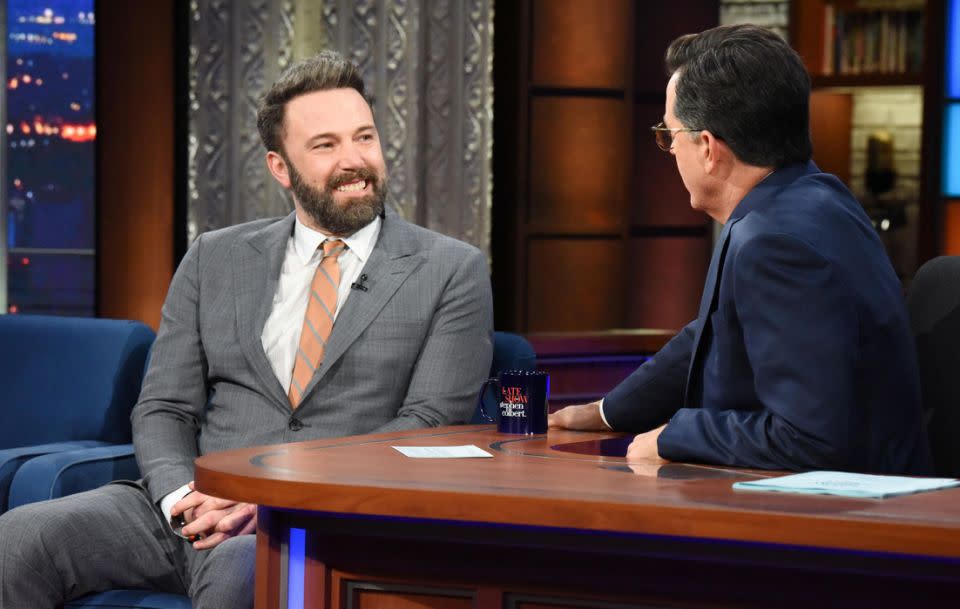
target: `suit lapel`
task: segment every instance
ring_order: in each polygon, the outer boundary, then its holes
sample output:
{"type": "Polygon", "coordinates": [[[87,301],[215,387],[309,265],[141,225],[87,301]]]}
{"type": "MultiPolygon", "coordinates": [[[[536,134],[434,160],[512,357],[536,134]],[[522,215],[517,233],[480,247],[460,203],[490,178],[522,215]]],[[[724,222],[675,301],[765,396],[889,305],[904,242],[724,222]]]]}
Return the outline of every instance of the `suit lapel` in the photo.
{"type": "Polygon", "coordinates": [[[285,218],[247,236],[235,245],[234,281],[237,288],[236,309],[239,339],[244,355],[277,405],[286,410],[290,408],[288,399],[275,375],[263,348],[261,338],[264,326],[271,309],[288,241],[293,229],[294,213],[285,218]]]}
{"type": "Polygon", "coordinates": [[[697,364],[702,337],[709,323],[709,315],[717,297],[717,292],[719,285],[719,276],[722,269],[727,248],[731,229],[738,219],[731,218],[723,227],[714,250],[708,270],[697,318],[698,323],[692,350],[684,391],[683,406],[689,408],[690,388],[693,372],[697,364]]]}
{"type": "Polygon", "coordinates": [[[303,401],[304,405],[312,390],[351,345],[378,315],[400,286],[414,270],[422,264],[423,258],[415,253],[419,242],[415,232],[394,213],[388,212],[383,221],[377,242],[362,270],[367,276],[365,284],[367,291],[353,291],[336,319],[324,354],[323,362],[305,390],[303,401]]]}

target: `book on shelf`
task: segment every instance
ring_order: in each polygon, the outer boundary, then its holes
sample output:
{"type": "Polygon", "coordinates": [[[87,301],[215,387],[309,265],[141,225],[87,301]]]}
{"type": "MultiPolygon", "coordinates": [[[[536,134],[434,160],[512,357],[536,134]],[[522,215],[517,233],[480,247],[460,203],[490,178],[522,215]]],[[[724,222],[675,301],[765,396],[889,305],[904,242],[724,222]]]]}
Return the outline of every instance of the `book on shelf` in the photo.
{"type": "Polygon", "coordinates": [[[826,4],[824,11],[822,74],[827,75],[892,74],[919,73],[923,66],[923,34],[924,16],[922,7],[892,10],[862,9],[846,10],[833,4],[826,4]]]}

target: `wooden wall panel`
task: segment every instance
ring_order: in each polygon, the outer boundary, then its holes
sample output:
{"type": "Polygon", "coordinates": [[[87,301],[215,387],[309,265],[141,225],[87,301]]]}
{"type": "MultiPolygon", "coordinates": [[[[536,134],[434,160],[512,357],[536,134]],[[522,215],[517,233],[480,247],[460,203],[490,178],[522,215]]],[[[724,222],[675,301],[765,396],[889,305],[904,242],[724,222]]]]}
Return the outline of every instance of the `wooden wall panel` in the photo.
{"type": "Polygon", "coordinates": [[[824,0],[802,0],[802,2],[791,2],[790,26],[791,34],[790,44],[802,58],[809,73],[814,74],[822,73],[823,61],[824,11],[826,3],[824,0]]]}
{"type": "Polygon", "coordinates": [[[638,92],[644,92],[656,95],[664,95],[668,76],[665,71],[663,61],[667,47],[677,37],[684,34],[698,32],[717,26],[719,17],[719,0],[669,0],[653,2],[638,2],[636,14],[638,36],[635,41],[636,56],[635,67],[635,87],[638,92]]]}
{"type": "Polygon", "coordinates": [[[621,88],[625,84],[629,63],[631,0],[603,0],[602,4],[594,0],[533,0],[532,80],[535,85],[578,87],[621,88]]]}
{"type": "Polygon", "coordinates": [[[619,239],[532,239],[529,244],[529,266],[527,274],[527,290],[528,298],[526,315],[528,331],[587,331],[623,327],[624,255],[622,243],[619,239]]]}
{"type": "Polygon", "coordinates": [[[141,320],[156,329],[160,320],[160,311],[173,271],[174,147],[174,0],[159,0],[147,3],[134,3],[118,0],[100,0],[97,5],[97,79],[98,165],[98,316],[141,320]]]}
{"type": "Polygon", "coordinates": [[[630,202],[631,221],[634,226],[704,226],[708,220],[706,215],[691,208],[688,194],[679,175],[673,155],[659,149],[649,128],[662,120],[664,104],[636,104],[635,109],[637,118],[636,127],[636,159],[633,174],[633,190],[630,202]]]}
{"type": "Polygon", "coordinates": [[[631,265],[628,300],[626,317],[629,327],[657,328],[677,330],[696,317],[709,261],[711,246],[708,239],[700,237],[656,237],[631,239],[629,249],[631,265]]]}
{"type": "Polygon", "coordinates": [[[662,67],[665,49],[676,36],[716,26],[719,15],[719,0],[671,0],[667,2],[641,2],[634,0],[524,0],[497,8],[495,30],[496,64],[494,72],[497,136],[494,141],[494,227],[493,274],[498,329],[520,332],[589,332],[644,326],[648,319],[672,326],[675,297],[664,292],[667,303],[658,307],[642,305],[636,314],[627,315],[634,282],[641,273],[643,285],[657,285],[663,270],[635,268],[630,259],[632,239],[680,240],[659,249],[688,251],[690,243],[701,241],[702,260],[685,257],[682,265],[671,263],[674,271],[692,267],[696,275],[692,281],[682,277],[670,279],[684,290],[688,282],[700,286],[708,260],[711,235],[707,218],[692,210],[672,158],[657,149],[648,128],[662,118],[667,78],[662,67]],[[575,282],[565,270],[569,268],[582,275],[575,282]]]}
{"type": "Polygon", "coordinates": [[[942,255],[960,255],[960,200],[953,199],[948,201],[944,206],[943,227],[944,225],[943,243],[944,245],[942,255]]]}
{"type": "Polygon", "coordinates": [[[529,190],[530,196],[528,220],[532,231],[619,231],[622,226],[631,143],[623,130],[629,123],[628,105],[620,99],[541,97],[531,101],[531,124],[529,190]]]}
{"type": "Polygon", "coordinates": [[[834,174],[845,183],[850,184],[851,164],[851,143],[852,111],[853,101],[852,94],[820,90],[812,92],[810,98],[810,129],[814,152],[813,160],[823,172],[834,174]]]}

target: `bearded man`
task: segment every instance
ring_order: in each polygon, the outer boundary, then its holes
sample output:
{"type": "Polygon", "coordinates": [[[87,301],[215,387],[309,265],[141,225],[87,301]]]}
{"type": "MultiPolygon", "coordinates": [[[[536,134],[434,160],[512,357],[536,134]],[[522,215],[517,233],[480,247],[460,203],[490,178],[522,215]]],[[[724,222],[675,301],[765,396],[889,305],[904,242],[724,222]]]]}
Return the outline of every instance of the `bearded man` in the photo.
{"type": "Polygon", "coordinates": [[[379,136],[357,67],[334,52],[324,52],[289,68],[266,94],[257,116],[270,174],[292,194],[295,210],[285,218],[260,220],[201,235],[190,248],[171,282],[144,386],[132,416],[134,442],[142,479],[13,510],[0,517],[0,608],[52,609],[70,599],[109,588],[143,588],[189,595],[197,609],[252,607],[256,507],[193,491],[193,462],[200,455],[240,447],[453,424],[466,421],[472,413],[474,394],[489,369],[492,352],[492,300],[485,259],[476,248],[404,222],[385,206],[387,176],[379,136]]]}

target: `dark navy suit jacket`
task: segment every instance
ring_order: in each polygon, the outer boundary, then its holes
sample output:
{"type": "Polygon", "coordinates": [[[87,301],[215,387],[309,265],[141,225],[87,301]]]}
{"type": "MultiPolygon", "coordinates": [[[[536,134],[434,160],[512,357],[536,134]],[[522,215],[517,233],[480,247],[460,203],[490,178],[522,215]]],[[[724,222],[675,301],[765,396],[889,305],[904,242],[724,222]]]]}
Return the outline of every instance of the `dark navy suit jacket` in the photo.
{"type": "Polygon", "coordinates": [[[927,474],[933,469],[922,416],[916,353],[899,281],[865,212],[841,182],[810,163],[788,166],[768,176],[740,202],[725,225],[712,255],[698,316],[650,360],[608,394],[603,403],[604,416],[613,429],[643,432],[670,421],[658,439],[659,454],[666,459],[772,469],[834,469],[865,472],[927,474]]]}

